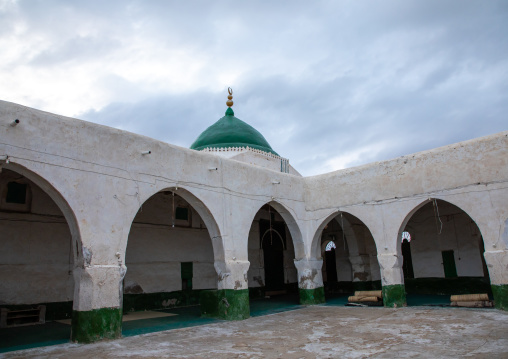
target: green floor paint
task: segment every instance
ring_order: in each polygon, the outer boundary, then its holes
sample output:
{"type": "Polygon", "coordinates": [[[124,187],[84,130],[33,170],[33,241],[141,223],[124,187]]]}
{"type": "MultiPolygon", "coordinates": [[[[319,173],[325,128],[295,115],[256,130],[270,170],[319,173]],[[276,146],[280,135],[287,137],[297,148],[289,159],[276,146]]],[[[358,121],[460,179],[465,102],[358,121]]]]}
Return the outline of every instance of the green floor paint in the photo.
{"type": "Polygon", "coordinates": [[[90,343],[104,339],[115,339],[121,337],[122,323],[122,308],[102,308],[90,311],[73,311],[72,322],[71,340],[80,343],[90,343]]]}
{"type": "Polygon", "coordinates": [[[38,347],[68,343],[71,332],[71,326],[54,322],[50,322],[45,324],[7,328],[0,328],[0,353],[17,350],[28,349],[38,347]]]}
{"type": "Polygon", "coordinates": [[[298,309],[303,307],[299,302],[299,298],[297,295],[293,295],[288,295],[274,296],[270,298],[262,298],[256,299],[251,301],[250,306],[250,313],[251,317],[255,317],[279,313],[292,310],[298,309]]]}
{"type": "Polygon", "coordinates": [[[305,305],[313,305],[325,303],[325,298],[324,287],[318,287],[320,288],[310,289],[299,289],[300,303],[300,304],[305,305]]]}
{"type": "MultiPolygon", "coordinates": [[[[42,325],[39,325],[0,329],[0,352],[5,352],[59,344],[68,343],[71,332],[71,325],[50,322],[42,325]]],[[[122,336],[132,336],[167,330],[184,328],[220,322],[221,320],[214,318],[201,317],[201,311],[199,306],[191,306],[162,310],[158,310],[162,312],[177,314],[174,316],[136,320],[123,322],[122,336]]],[[[302,307],[299,303],[297,295],[288,295],[286,296],[278,296],[267,299],[263,299],[253,300],[250,306],[250,316],[256,317],[266,315],[297,309],[302,307]]]]}
{"type": "Polygon", "coordinates": [[[493,285],[491,286],[495,303],[495,308],[503,310],[508,310],[508,284],[505,284],[501,285],[493,285]]]}
{"type": "Polygon", "coordinates": [[[384,306],[392,308],[402,307],[406,306],[406,297],[405,288],[403,284],[396,284],[394,285],[387,285],[382,287],[382,290],[384,306]]]}
{"type": "Polygon", "coordinates": [[[330,306],[345,306],[348,302],[348,296],[353,295],[351,292],[350,294],[340,295],[331,295],[326,297],[326,303],[323,305],[330,306]]]}
{"type": "Polygon", "coordinates": [[[122,335],[127,337],[161,331],[184,328],[219,322],[219,319],[202,317],[199,305],[198,306],[184,307],[162,310],[158,310],[162,312],[176,314],[175,316],[156,318],[129,321],[123,323],[122,335]]]}

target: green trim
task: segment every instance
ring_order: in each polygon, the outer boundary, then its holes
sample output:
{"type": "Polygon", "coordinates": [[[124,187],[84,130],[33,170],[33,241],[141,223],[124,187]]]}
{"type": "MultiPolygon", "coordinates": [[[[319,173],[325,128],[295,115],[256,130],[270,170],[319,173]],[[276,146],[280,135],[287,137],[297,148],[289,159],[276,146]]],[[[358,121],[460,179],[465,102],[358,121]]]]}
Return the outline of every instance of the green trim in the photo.
{"type": "Polygon", "coordinates": [[[48,321],[72,318],[73,308],[72,310],[73,302],[71,301],[68,302],[51,302],[47,303],[25,304],[15,304],[17,305],[9,304],[1,304],[1,308],[6,308],[10,310],[19,310],[35,308],[40,305],[46,306],[45,320],[48,321]]]}
{"type": "Polygon", "coordinates": [[[319,288],[311,289],[304,289],[300,288],[299,291],[300,300],[300,304],[305,305],[312,305],[325,303],[325,296],[324,287],[317,287],[319,288]]]}
{"type": "Polygon", "coordinates": [[[489,277],[458,277],[456,278],[425,278],[405,279],[405,289],[408,294],[421,294],[444,295],[466,294],[485,293],[492,294],[489,277]]]}
{"type": "Polygon", "coordinates": [[[184,306],[198,305],[200,301],[200,293],[204,290],[184,290],[182,291],[149,293],[131,294],[123,294],[123,313],[134,311],[165,309],[184,306]]]}
{"type": "Polygon", "coordinates": [[[202,317],[217,318],[219,317],[218,300],[218,290],[204,290],[206,291],[201,291],[200,296],[200,301],[199,299],[200,305],[201,315],[202,317]]]}
{"type": "Polygon", "coordinates": [[[493,285],[491,286],[495,304],[495,308],[503,310],[508,311],[508,284],[504,284],[500,285],[493,285]]]}
{"type": "Polygon", "coordinates": [[[390,285],[384,286],[382,288],[383,299],[384,305],[386,307],[394,308],[403,307],[407,306],[405,288],[404,284],[398,284],[394,285],[390,285]]]}
{"type": "Polygon", "coordinates": [[[72,321],[71,338],[72,342],[85,343],[91,343],[103,339],[115,339],[121,337],[122,325],[122,308],[102,308],[90,311],[73,311],[72,321]]]}
{"type": "Polygon", "coordinates": [[[217,295],[218,303],[218,312],[219,318],[227,320],[241,320],[246,319],[250,317],[249,290],[247,289],[239,290],[227,289],[219,290],[217,295]]]}
{"type": "Polygon", "coordinates": [[[241,290],[226,289],[224,290],[213,290],[201,291],[200,296],[201,315],[204,317],[218,318],[228,320],[242,320],[250,317],[249,290],[245,289],[241,290]]]}

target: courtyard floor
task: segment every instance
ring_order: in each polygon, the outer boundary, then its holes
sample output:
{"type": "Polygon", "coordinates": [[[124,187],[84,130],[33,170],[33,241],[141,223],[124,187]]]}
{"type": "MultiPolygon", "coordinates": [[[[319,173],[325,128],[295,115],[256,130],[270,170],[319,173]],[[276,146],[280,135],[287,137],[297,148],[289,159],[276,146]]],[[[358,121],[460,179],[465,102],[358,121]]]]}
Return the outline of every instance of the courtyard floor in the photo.
{"type": "Polygon", "coordinates": [[[299,307],[289,311],[254,317],[238,322],[217,321],[204,325],[158,332],[86,345],[64,344],[6,353],[0,355],[5,358],[196,358],[202,357],[213,358],[410,358],[423,358],[508,358],[508,313],[493,309],[483,309],[412,307],[396,309],[351,307],[325,305],[321,306],[299,307]]]}

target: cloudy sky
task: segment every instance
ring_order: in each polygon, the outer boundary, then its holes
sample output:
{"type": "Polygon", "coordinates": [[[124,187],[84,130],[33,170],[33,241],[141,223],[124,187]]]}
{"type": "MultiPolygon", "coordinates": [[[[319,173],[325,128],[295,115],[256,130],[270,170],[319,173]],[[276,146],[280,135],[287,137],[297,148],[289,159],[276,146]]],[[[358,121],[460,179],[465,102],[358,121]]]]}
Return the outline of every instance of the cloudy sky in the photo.
{"type": "Polygon", "coordinates": [[[227,86],[234,89],[235,115],[258,129],[280,155],[289,158],[292,165],[304,175],[312,175],[395,157],[501,131],[508,129],[508,1],[268,1],[114,1],[0,0],[0,99],[135,132],[187,148],[203,130],[224,115],[227,86]]]}

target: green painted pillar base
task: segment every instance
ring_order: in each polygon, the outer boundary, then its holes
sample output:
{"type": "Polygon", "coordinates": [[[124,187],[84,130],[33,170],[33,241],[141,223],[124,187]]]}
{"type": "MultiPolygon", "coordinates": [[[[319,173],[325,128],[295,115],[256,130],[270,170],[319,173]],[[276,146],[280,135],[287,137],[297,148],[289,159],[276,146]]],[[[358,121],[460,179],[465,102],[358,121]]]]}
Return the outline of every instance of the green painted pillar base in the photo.
{"type": "Polygon", "coordinates": [[[78,311],[74,310],[72,315],[71,338],[72,342],[85,343],[90,343],[104,339],[113,339],[120,338],[122,334],[122,308],[102,308],[89,311],[78,311]]]}
{"type": "Polygon", "coordinates": [[[305,305],[312,305],[325,303],[325,298],[324,287],[317,287],[319,288],[311,289],[299,289],[300,304],[305,305]]]}
{"type": "Polygon", "coordinates": [[[491,285],[493,295],[495,304],[495,308],[508,311],[508,284],[503,284],[501,285],[491,285]]]}
{"type": "Polygon", "coordinates": [[[394,308],[403,307],[407,306],[405,288],[404,284],[397,284],[395,285],[387,285],[382,287],[382,291],[384,306],[387,307],[394,308]]]}
{"type": "Polygon", "coordinates": [[[200,297],[201,315],[207,317],[218,318],[228,320],[242,320],[250,317],[249,290],[247,289],[241,290],[225,289],[223,290],[210,290],[201,292],[200,297]]]}
{"type": "Polygon", "coordinates": [[[246,319],[250,317],[249,293],[248,289],[238,290],[228,289],[218,290],[218,305],[219,317],[226,320],[241,320],[246,319]]]}

